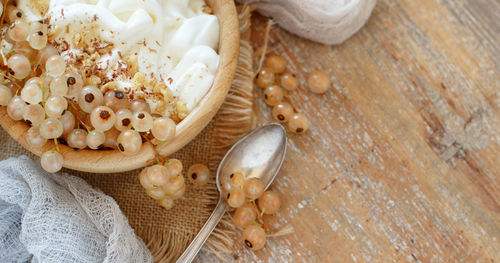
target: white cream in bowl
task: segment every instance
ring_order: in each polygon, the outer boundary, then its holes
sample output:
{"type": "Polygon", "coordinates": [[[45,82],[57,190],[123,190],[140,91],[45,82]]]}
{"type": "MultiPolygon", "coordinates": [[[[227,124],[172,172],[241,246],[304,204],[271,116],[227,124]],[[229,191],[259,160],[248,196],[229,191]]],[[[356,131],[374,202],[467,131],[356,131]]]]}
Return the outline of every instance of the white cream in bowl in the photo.
{"type": "MultiPolygon", "coordinates": [[[[42,14],[36,0],[18,0],[18,7],[24,11],[27,19],[33,21],[48,17],[50,27],[49,34],[52,44],[57,47],[69,66],[89,71],[88,75],[96,75],[104,86],[110,83],[116,88],[125,91],[129,95],[146,98],[154,110],[158,107],[158,93],[162,94],[165,100],[169,97],[184,103],[188,111],[192,110],[204,96],[212,85],[219,58],[216,50],[219,38],[219,25],[216,15],[207,14],[208,8],[203,0],[49,0],[46,12],[42,14]],[[157,90],[158,85],[149,85],[153,82],[166,84],[157,90]],[[131,73],[140,72],[139,76],[131,73]],[[81,47],[85,42],[85,48],[81,47]]],[[[161,103],[161,109],[156,109],[157,113],[168,115],[168,107],[161,103]]]]}

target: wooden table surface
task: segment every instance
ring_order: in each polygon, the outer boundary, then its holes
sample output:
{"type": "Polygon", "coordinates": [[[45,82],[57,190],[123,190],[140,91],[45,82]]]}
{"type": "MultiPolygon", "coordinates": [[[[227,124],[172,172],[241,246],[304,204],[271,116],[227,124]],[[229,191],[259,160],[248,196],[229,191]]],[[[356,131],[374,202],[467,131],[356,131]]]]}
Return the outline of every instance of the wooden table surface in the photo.
{"type": "MultiPolygon", "coordinates": [[[[272,27],[270,47],[272,51],[283,55],[304,86],[307,75],[314,69],[326,71],[331,77],[334,87],[324,95],[314,95],[303,88],[290,95],[297,107],[303,110],[312,122],[310,131],[304,136],[290,135],[289,148],[284,165],[273,188],[283,195],[284,204],[277,218],[271,218],[273,222],[292,225],[296,231],[288,236],[269,239],[266,248],[256,254],[243,248],[235,254],[236,261],[293,262],[500,262],[500,14],[500,0],[379,0],[367,25],[353,37],[340,46],[324,46],[294,36],[276,26],[272,27]]],[[[253,22],[255,47],[262,45],[266,19],[257,16],[253,22]]],[[[271,121],[270,109],[258,98],[256,108],[259,122],[271,121]]],[[[260,89],[255,94],[262,96],[260,89]]]]}

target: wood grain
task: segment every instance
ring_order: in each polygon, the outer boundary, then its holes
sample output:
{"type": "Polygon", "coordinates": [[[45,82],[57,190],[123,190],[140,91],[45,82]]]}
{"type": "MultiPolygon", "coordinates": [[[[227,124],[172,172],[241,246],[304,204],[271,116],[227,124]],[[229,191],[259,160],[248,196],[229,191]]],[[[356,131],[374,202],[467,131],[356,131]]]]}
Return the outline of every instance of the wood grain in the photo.
{"type": "MultiPolygon", "coordinates": [[[[339,46],[325,46],[301,39],[276,27],[271,30],[271,50],[287,58],[290,69],[299,76],[303,88],[290,94],[292,101],[311,119],[312,127],[305,136],[290,135],[289,149],[284,165],[273,188],[283,196],[284,204],[277,218],[272,219],[277,224],[290,224],[296,229],[294,234],[277,238],[269,238],[266,248],[257,253],[241,248],[241,240],[234,241],[240,249],[234,255],[238,262],[408,262],[500,262],[500,44],[500,1],[459,0],[453,1],[429,0],[380,0],[366,26],[350,40],[339,46]],[[326,71],[332,78],[333,88],[325,95],[315,95],[305,89],[306,77],[315,69],[326,71]]],[[[266,19],[257,16],[254,20],[253,36],[256,49],[262,45],[266,19]]],[[[257,99],[256,111],[260,122],[271,121],[270,110],[261,99],[257,99]]],[[[255,95],[263,97],[259,89],[255,95]]]]}

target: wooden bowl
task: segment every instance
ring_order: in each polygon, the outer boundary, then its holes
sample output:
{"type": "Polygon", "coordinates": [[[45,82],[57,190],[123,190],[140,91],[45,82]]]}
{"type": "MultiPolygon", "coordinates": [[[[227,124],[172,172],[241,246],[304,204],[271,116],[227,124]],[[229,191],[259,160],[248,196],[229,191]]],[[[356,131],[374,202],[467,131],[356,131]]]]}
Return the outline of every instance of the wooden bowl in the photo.
{"type": "MultiPolygon", "coordinates": [[[[233,0],[207,0],[207,3],[211,6],[219,21],[220,29],[219,50],[220,60],[212,87],[205,96],[186,118],[178,124],[175,138],[161,145],[157,150],[163,156],[167,156],[179,150],[193,139],[211,120],[224,100],[230,88],[237,64],[239,51],[239,25],[237,13],[233,0]]],[[[144,143],[140,152],[133,156],[125,156],[117,150],[103,150],[99,151],[87,149],[76,151],[65,145],[60,145],[60,151],[64,158],[64,167],[81,171],[97,173],[111,173],[127,171],[143,167],[155,161],[155,146],[149,143],[144,143]]],[[[31,148],[24,139],[29,126],[21,121],[15,121],[9,118],[5,107],[0,107],[0,125],[17,141],[24,147],[38,156],[54,147],[51,141],[41,148],[31,148]]]]}

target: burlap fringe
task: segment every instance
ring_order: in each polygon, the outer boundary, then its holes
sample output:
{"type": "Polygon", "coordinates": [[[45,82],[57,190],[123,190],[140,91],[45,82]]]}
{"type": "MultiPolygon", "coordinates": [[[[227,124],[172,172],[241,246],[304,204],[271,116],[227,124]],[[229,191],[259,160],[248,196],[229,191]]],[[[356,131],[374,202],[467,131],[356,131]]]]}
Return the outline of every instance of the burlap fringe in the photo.
{"type": "MultiPolygon", "coordinates": [[[[217,134],[215,139],[216,145],[213,150],[213,154],[210,160],[211,167],[217,167],[219,162],[229,148],[240,138],[250,131],[255,124],[252,108],[253,106],[253,52],[250,40],[251,9],[247,4],[239,8],[240,31],[242,36],[240,43],[240,53],[237,68],[231,89],[218,114],[214,129],[215,134],[217,134]]],[[[230,217],[226,214],[217,227],[204,246],[203,251],[213,254],[222,261],[226,261],[228,255],[233,252],[233,248],[235,228],[231,221],[230,217]]]]}
{"type": "Polygon", "coordinates": [[[189,244],[190,240],[186,236],[186,234],[170,231],[165,231],[152,227],[135,229],[137,235],[142,237],[146,241],[147,241],[146,245],[150,250],[153,256],[155,262],[174,262],[180,255],[189,244]]]}
{"type": "Polygon", "coordinates": [[[267,54],[268,50],[267,51],[269,40],[269,36],[273,22],[270,18],[266,25],[265,31],[264,34],[264,46],[260,47],[255,53],[255,55],[260,56],[258,63],[257,69],[255,71],[253,76],[254,78],[257,76],[263,65],[264,60],[267,54]]]}
{"type": "MultiPolygon", "coordinates": [[[[217,115],[214,124],[214,147],[211,152],[209,167],[216,167],[228,149],[240,138],[252,129],[254,125],[254,118],[252,109],[253,105],[253,50],[250,42],[251,8],[246,5],[238,7],[240,24],[240,30],[242,37],[240,43],[240,53],[237,68],[231,89],[228,94],[217,115]]],[[[156,262],[172,262],[177,259],[180,254],[182,254],[191,241],[188,233],[177,232],[173,231],[162,231],[152,227],[148,228],[136,229],[138,235],[147,241],[147,246],[151,251],[156,262]]],[[[227,261],[228,257],[233,251],[233,236],[235,232],[235,228],[227,214],[226,214],[207,241],[201,251],[212,254],[222,261],[227,261]]],[[[204,193],[206,200],[218,200],[218,193],[214,188],[204,193]]],[[[207,206],[214,206],[214,204],[207,204],[207,206]]]]}

